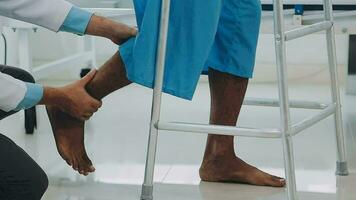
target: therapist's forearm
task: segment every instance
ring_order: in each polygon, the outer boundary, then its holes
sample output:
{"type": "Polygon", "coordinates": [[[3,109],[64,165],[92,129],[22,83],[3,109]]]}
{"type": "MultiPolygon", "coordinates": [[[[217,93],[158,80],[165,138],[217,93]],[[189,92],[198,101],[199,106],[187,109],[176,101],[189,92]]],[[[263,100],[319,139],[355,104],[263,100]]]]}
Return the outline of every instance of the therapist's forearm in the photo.
{"type": "Polygon", "coordinates": [[[110,26],[110,21],[103,17],[95,15],[93,15],[89,22],[87,27],[86,34],[98,36],[104,37],[108,38],[109,36],[110,38],[113,33],[113,28],[114,27],[110,26]]]}
{"type": "Polygon", "coordinates": [[[128,26],[127,25],[116,22],[101,16],[93,15],[90,20],[86,30],[86,34],[97,36],[99,36],[107,38],[111,40],[115,43],[117,44],[121,44],[131,37],[133,37],[136,35],[137,31],[136,29],[128,26]]]}
{"type": "Polygon", "coordinates": [[[43,94],[43,96],[39,103],[41,105],[57,105],[61,104],[61,101],[63,101],[63,97],[65,96],[60,89],[56,88],[48,87],[44,87],[43,94]]]}

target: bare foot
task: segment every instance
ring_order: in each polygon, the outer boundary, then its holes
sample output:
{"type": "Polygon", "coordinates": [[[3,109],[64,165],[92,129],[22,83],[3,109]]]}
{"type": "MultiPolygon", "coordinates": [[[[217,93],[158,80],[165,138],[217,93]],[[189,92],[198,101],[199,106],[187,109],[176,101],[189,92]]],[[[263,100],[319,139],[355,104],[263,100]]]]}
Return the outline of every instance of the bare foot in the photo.
{"type": "Polygon", "coordinates": [[[268,174],[248,164],[236,156],[232,157],[224,157],[222,156],[211,159],[205,159],[199,171],[200,175],[202,181],[213,182],[225,182],[242,183],[261,186],[284,187],[285,185],[285,179],[268,174]]]}
{"type": "Polygon", "coordinates": [[[72,166],[73,169],[84,175],[88,175],[90,172],[94,172],[95,170],[90,159],[88,157],[85,149],[84,142],[84,122],[78,120],[63,112],[59,108],[52,106],[47,106],[46,108],[52,127],[56,143],[57,149],[61,157],[66,161],[68,165],[72,166]]]}

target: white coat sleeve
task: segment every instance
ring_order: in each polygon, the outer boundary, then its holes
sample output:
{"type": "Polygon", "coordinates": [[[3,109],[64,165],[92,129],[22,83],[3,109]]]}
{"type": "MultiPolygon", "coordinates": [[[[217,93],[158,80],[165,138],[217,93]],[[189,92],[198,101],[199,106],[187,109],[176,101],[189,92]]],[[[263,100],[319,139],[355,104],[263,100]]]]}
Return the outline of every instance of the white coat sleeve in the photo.
{"type": "Polygon", "coordinates": [[[0,72],[0,110],[6,111],[7,112],[15,109],[19,103],[23,100],[27,90],[25,83],[10,76],[6,74],[4,74],[0,72]]]}
{"type": "Polygon", "coordinates": [[[73,5],[65,0],[0,0],[0,15],[1,15],[41,26],[51,30],[57,32],[65,20],[69,12],[73,5]]]}

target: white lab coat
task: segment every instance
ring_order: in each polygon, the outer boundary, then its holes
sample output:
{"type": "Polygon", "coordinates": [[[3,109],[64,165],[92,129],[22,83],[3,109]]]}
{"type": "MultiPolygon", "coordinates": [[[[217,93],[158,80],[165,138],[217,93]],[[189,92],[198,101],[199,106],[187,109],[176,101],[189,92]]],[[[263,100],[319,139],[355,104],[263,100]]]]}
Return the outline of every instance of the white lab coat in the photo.
{"type": "MultiPolygon", "coordinates": [[[[57,32],[63,23],[71,8],[72,4],[64,0],[0,0],[0,15],[35,24],[44,27],[53,31],[57,32]]],[[[21,101],[24,97],[27,89],[26,88],[25,83],[0,72],[0,110],[6,111],[10,111],[16,108],[21,101]]]]}

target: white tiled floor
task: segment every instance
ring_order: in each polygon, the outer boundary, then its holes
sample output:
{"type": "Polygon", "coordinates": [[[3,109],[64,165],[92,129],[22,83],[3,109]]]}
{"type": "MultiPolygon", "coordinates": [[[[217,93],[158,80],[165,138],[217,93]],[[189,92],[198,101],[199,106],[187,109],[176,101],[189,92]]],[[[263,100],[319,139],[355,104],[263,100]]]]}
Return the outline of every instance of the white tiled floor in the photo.
{"type": "MultiPolygon", "coordinates": [[[[88,151],[97,168],[97,172],[87,178],[80,177],[73,172],[57,155],[47,118],[42,107],[39,108],[39,127],[34,136],[26,136],[23,132],[22,122],[23,118],[22,114],[18,114],[0,122],[0,132],[4,133],[10,137],[34,157],[45,170],[51,178],[51,186],[43,199],[48,200],[90,200],[139,199],[141,184],[143,177],[151,99],[151,91],[136,85],[132,85],[112,95],[104,101],[104,107],[86,125],[86,143],[88,151]]],[[[245,199],[272,200],[285,199],[285,189],[233,184],[201,183],[198,174],[198,170],[205,144],[205,136],[172,132],[174,133],[160,134],[155,180],[157,184],[155,188],[155,199],[160,200],[230,200],[245,199]]],[[[354,188],[356,178],[356,96],[347,96],[343,95],[345,127],[350,171],[350,177],[338,177],[334,176],[335,158],[335,143],[332,117],[296,136],[294,141],[297,181],[300,199],[314,200],[356,200],[356,192],[354,188]]],[[[277,139],[238,138],[236,144],[236,153],[248,162],[276,175],[284,176],[281,142],[277,139]]],[[[165,96],[162,116],[165,120],[207,123],[209,111],[209,91],[206,83],[201,83],[192,102],[177,99],[169,96],[165,96]]],[[[239,125],[244,126],[267,127],[278,127],[279,121],[279,110],[272,108],[244,107],[239,120],[239,125]]],[[[329,101],[329,91],[325,85],[302,86],[293,84],[289,95],[295,99],[329,101]]],[[[277,91],[275,85],[250,84],[247,97],[277,97],[277,91]]],[[[313,111],[301,110],[293,110],[292,117],[293,121],[298,121],[313,114],[313,111]]]]}

